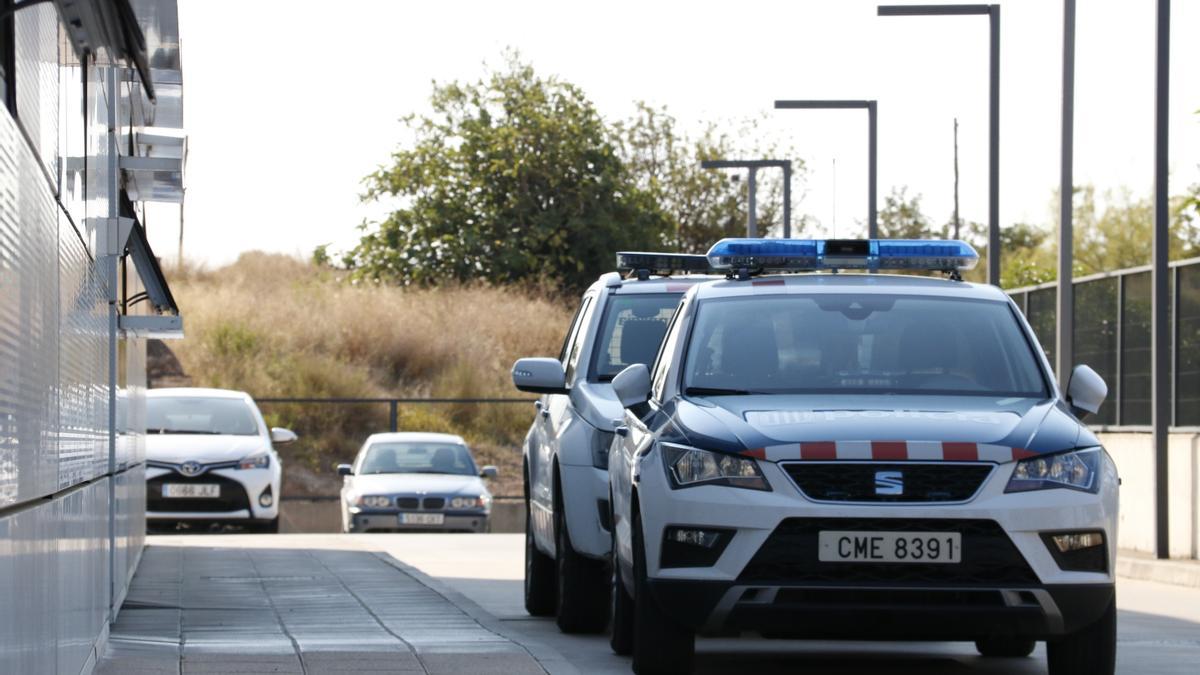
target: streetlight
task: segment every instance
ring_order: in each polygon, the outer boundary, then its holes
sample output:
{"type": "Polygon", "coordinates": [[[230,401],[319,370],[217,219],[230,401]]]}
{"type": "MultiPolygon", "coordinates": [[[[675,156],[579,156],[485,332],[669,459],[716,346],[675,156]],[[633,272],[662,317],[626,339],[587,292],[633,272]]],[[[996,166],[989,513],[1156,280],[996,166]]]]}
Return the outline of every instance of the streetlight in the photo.
{"type": "Polygon", "coordinates": [[[988,283],[999,286],[1000,281],[999,190],[999,130],[1000,6],[992,4],[950,4],[946,5],[878,5],[878,16],[940,16],[985,15],[989,17],[990,30],[989,105],[989,172],[988,255],[988,283]]]}
{"type": "Polygon", "coordinates": [[[756,211],[757,203],[757,184],[756,179],[758,168],[781,168],[783,172],[784,183],[783,188],[783,223],[784,229],[783,238],[791,238],[791,190],[792,164],[790,160],[779,160],[761,159],[759,160],[704,160],[700,163],[703,169],[722,169],[745,168],[749,171],[747,184],[749,209],[747,225],[747,236],[753,238],[758,236],[756,211]]]}
{"type": "MultiPolygon", "coordinates": [[[[1161,560],[1170,557],[1169,526],[1168,435],[1171,418],[1171,336],[1167,318],[1169,298],[1169,223],[1168,164],[1170,0],[1156,0],[1154,167],[1154,220],[1152,246],[1152,301],[1151,305],[1152,341],[1152,396],[1151,401],[1152,433],[1155,461],[1155,556],[1161,560]]],[[[1178,304],[1181,291],[1177,282],[1175,298],[1178,304]]]]}
{"type": "Polygon", "coordinates": [[[868,113],[868,220],[868,239],[878,238],[877,204],[877,100],[775,100],[774,109],[866,109],[868,113]]]}

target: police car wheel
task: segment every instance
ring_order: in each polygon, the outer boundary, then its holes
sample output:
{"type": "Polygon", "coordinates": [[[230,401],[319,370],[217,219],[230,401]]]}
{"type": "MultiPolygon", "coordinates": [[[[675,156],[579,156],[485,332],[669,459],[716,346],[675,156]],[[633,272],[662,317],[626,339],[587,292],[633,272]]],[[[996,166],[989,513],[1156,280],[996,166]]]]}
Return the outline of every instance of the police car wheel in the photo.
{"type": "Polygon", "coordinates": [[[527,499],[526,504],[524,597],[526,611],[533,616],[551,616],[555,609],[554,561],[537,549],[533,534],[531,513],[527,499]]]}
{"type": "Polygon", "coordinates": [[[631,655],[633,648],[633,600],[630,596],[621,577],[618,557],[616,551],[615,527],[611,549],[610,576],[610,612],[611,620],[610,645],[614,653],[623,656],[631,655]]]}
{"type": "Polygon", "coordinates": [[[635,579],[633,641],[633,671],[641,675],[656,673],[691,673],[695,647],[694,632],[681,625],[663,612],[650,592],[645,562],[645,553],[640,518],[635,517],[633,537],[635,579]]]}
{"type": "Polygon", "coordinates": [[[1048,671],[1050,675],[1112,675],[1115,670],[1117,627],[1116,607],[1114,598],[1100,619],[1094,623],[1069,635],[1047,643],[1048,671]]]}
{"type": "Polygon", "coordinates": [[[609,586],[603,563],[583,556],[575,551],[570,541],[561,500],[556,500],[555,516],[557,600],[556,619],[559,629],[565,633],[601,633],[606,627],[609,600],[607,593],[609,586]]]}
{"type": "Polygon", "coordinates": [[[1036,640],[1021,638],[1001,638],[995,637],[975,641],[978,652],[985,657],[1014,658],[1027,657],[1033,652],[1036,646],[1036,640]]]}

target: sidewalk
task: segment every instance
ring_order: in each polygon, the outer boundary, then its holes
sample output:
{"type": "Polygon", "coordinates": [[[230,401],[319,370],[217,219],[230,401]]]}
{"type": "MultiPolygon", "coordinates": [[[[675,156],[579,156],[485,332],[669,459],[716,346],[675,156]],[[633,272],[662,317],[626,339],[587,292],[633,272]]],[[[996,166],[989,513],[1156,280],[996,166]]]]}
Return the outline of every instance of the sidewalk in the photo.
{"type": "Polygon", "coordinates": [[[161,546],[148,546],[128,596],[110,634],[107,652],[95,671],[100,674],[261,673],[490,673],[539,674],[547,672],[526,648],[482,624],[479,620],[385,554],[350,550],[222,548],[161,546]]]}
{"type": "Polygon", "coordinates": [[[1200,561],[1175,559],[1165,560],[1157,559],[1150,554],[1128,550],[1119,550],[1116,565],[1116,572],[1119,577],[1176,585],[1200,588],[1200,561]]]}

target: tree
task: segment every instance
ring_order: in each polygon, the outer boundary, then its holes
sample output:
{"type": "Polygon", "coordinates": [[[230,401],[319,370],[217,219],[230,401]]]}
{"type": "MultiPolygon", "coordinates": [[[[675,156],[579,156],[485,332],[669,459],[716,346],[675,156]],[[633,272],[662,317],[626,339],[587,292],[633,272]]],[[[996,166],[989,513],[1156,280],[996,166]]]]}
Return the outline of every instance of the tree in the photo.
{"type": "Polygon", "coordinates": [[[885,199],[883,208],[878,212],[878,226],[880,238],[895,239],[919,239],[940,236],[934,233],[929,220],[921,210],[921,195],[908,196],[906,185],[898,188],[894,187],[885,199]]]}
{"type": "Polygon", "coordinates": [[[583,287],[603,271],[611,269],[614,250],[651,248],[661,241],[669,222],[648,192],[635,182],[619,156],[616,137],[578,87],[554,77],[541,77],[514,53],[509,53],[504,68],[472,83],[433,84],[430,115],[404,117],[414,141],[392,153],[391,164],[366,177],[365,200],[396,198],[400,204],[383,222],[362,225],[366,233],[351,253],[355,278],[420,283],[474,279],[504,282],[547,277],[571,288],[583,287]]]}
{"type": "MultiPolygon", "coordinates": [[[[708,124],[698,136],[692,137],[678,130],[677,121],[664,107],[654,107],[639,101],[632,118],[615,126],[621,141],[621,154],[639,187],[652,196],[668,218],[669,224],[663,244],[668,249],[689,252],[704,252],[720,238],[745,236],[748,213],[747,187],[741,175],[701,168],[701,161],[713,159],[795,158],[795,152],[770,141],[739,142],[728,133],[720,133],[715,123],[708,124]]],[[[758,172],[758,225],[760,233],[782,235],[782,171],[775,168],[758,172]]],[[[754,120],[741,123],[736,139],[761,138],[754,120]]],[[[803,160],[792,159],[794,184],[804,173],[803,160]]]]}

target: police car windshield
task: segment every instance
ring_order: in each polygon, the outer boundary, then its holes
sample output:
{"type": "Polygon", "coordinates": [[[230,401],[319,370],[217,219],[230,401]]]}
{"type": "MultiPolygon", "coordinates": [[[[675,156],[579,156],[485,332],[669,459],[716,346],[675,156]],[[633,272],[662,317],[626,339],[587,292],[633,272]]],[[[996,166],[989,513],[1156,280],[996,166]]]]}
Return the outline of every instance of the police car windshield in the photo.
{"type": "Polygon", "coordinates": [[[1033,352],[1010,307],[1004,302],[940,297],[935,296],[823,295],[719,298],[701,301],[686,357],[685,391],[694,395],[720,395],[706,392],[723,391],[754,393],[968,395],[1000,397],[1045,397],[1047,389],[1033,352]]]}
{"type": "Polygon", "coordinates": [[[627,366],[638,363],[649,366],[655,359],[667,327],[679,303],[681,294],[643,294],[613,295],[607,306],[594,352],[591,376],[592,381],[610,381],[627,366]]]}
{"type": "Polygon", "coordinates": [[[368,447],[357,474],[425,473],[434,474],[474,475],[478,473],[468,448],[455,444],[437,443],[384,442],[375,443],[368,447]]]}
{"type": "Polygon", "coordinates": [[[259,427],[256,418],[245,400],[238,398],[204,397],[146,397],[147,433],[158,434],[258,435],[259,427]]]}

